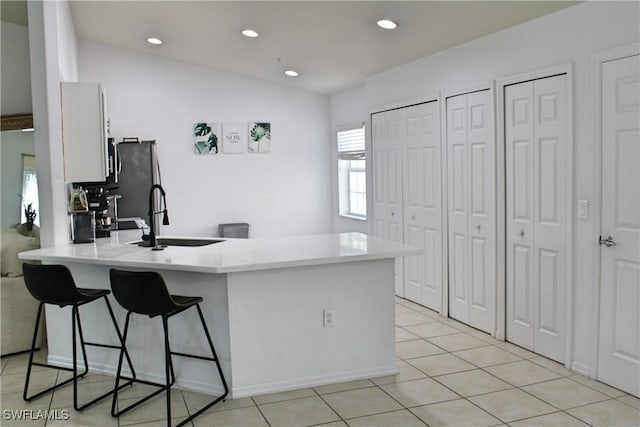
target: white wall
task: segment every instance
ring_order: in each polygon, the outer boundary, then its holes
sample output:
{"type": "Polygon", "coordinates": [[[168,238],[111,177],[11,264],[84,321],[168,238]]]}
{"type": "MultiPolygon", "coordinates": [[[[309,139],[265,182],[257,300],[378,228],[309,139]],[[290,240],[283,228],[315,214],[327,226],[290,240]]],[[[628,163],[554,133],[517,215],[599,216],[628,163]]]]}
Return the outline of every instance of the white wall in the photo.
{"type": "MultiPolygon", "coordinates": [[[[339,215],[338,174],[337,139],[337,131],[344,128],[360,126],[363,123],[367,123],[368,113],[365,105],[364,92],[364,86],[333,95],[330,99],[331,121],[331,187],[333,191],[332,204],[333,232],[342,232],[355,231],[367,233],[368,229],[367,221],[359,220],[346,217],[339,215]]],[[[368,125],[364,132],[369,132],[368,125]]],[[[367,151],[370,152],[370,147],[367,146],[367,151]]]]}
{"type": "Polygon", "coordinates": [[[33,132],[11,131],[2,131],[0,137],[0,186],[1,190],[0,213],[0,227],[4,228],[20,222],[21,216],[22,202],[20,194],[22,193],[22,164],[23,166],[22,154],[34,154],[34,137],[33,132]]]}
{"type": "MultiPolygon", "coordinates": [[[[598,209],[594,185],[593,166],[600,159],[594,147],[591,66],[592,55],[596,52],[638,41],[640,37],[640,11],[638,2],[585,2],[529,22],[369,77],[365,83],[364,92],[366,109],[370,112],[382,106],[440,91],[462,89],[503,77],[572,62],[574,67],[573,98],[574,126],[574,202],[580,199],[589,200],[593,209],[598,209]]],[[[597,252],[597,226],[590,220],[585,221],[574,219],[574,246],[573,322],[571,367],[581,372],[593,374],[592,358],[593,343],[592,336],[593,321],[596,311],[592,295],[594,283],[594,258],[597,252]]],[[[334,96],[335,104],[351,105],[354,100],[334,96]]],[[[331,104],[337,110],[342,106],[331,104]]]]}
{"type": "Polygon", "coordinates": [[[162,234],[211,236],[217,234],[217,224],[229,222],[247,222],[251,224],[253,237],[320,233],[329,232],[331,225],[329,103],[327,97],[254,80],[249,78],[82,40],[79,45],[80,81],[100,81],[106,88],[113,136],[117,139],[133,136],[157,141],[163,186],[166,190],[171,225],[162,227],[162,234]],[[272,152],[268,154],[240,154],[196,155],[193,145],[192,124],[201,121],[220,123],[226,121],[244,122],[267,121],[272,123],[272,152]]]}
{"type": "Polygon", "coordinates": [[[29,50],[28,27],[2,21],[0,25],[0,36],[1,44],[0,53],[2,58],[0,62],[0,75],[1,85],[0,89],[1,107],[1,115],[28,113],[32,112],[29,50]]]}

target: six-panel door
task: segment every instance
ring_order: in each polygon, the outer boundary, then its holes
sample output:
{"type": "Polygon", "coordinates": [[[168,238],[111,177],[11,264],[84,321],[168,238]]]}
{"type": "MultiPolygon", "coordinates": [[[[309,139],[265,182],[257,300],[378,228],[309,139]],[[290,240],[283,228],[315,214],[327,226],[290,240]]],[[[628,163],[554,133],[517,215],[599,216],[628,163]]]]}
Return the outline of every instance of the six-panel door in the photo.
{"type": "MultiPolygon", "coordinates": [[[[372,114],[372,135],[374,166],[374,229],[376,236],[399,242],[403,242],[402,177],[402,140],[403,136],[401,115],[395,110],[372,114]]],[[[403,258],[396,258],[396,268],[395,283],[396,295],[404,296],[403,258]]]]}
{"type": "Polygon", "coordinates": [[[448,201],[449,283],[449,316],[492,334],[494,326],[494,304],[496,284],[495,223],[495,147],[492,92],[488,89],[447,98],[448,201]]]}
{"type": "Polygon", "coordinates": [[[438,110],[438,101],[433,101],[400,109],[403,118],[406,135],[403,147],[404,237],[407,244],[423,249],[423,255],[405,257],[405,297],[434,310],[440,311],[442,303],[442,218],[441,197],[440,138],[438,110]]]}
{"type": "Polygon", "coordinates": [[[567,184],[566,168],[567,160],[566,74],[510,85],[505,88],[506,223],[506,339],[557,361],[565,362],[565,325],[567,250],[566,192],[567,184]]]}
{"type": "Polygon", "coordinates": [[[640,168],[640,55],[635,55],[622,59],[606,62],[602,65],[602,217],[601,234],[610,236],[615,246],[601,246],[600,321],[598,378],[630,393],[640,397],[640,168]]]}

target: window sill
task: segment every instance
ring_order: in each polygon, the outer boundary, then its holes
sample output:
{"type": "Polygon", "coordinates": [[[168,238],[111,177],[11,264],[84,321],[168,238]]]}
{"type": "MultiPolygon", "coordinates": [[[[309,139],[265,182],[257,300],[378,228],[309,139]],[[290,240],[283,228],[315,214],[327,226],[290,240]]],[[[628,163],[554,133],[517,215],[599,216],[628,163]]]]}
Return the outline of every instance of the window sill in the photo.
{"type": "Polygon", "coordinates": [[[367,218],[365,217],[353,215],[346,214],[342,214],[342,213],[338,215],[343,218],[366,222],[367,220],[367,218]]]}

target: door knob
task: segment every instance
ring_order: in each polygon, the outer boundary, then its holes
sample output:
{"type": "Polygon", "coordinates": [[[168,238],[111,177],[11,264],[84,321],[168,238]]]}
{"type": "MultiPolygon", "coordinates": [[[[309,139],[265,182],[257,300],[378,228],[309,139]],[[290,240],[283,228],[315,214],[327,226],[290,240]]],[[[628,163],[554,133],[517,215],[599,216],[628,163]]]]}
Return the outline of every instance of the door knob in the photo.
{"type": "Polygon", "coordinates": [[[411,219],[414,220],[415,220],[416,216],[415,218],[415,215],[412,215],[411,219]]]}
{"type": "Polygon", "coordinates": [[[604,245],[608,247],[616,246],[617,245],[613,239],[612,236],[608,235],[603,236],[600,236],[599,240],[599,244],[602,245],[604,245]]]}
{"type": "Polygon", "coordinates": [[[480,224],[476,224],[475,227],[478,231],[479,230],[481,229],[481,225],[480,224]]]}
{"type": "Polygon", "coordinates": [[[519,229],[518,231],[518,235],[520,236],[524,236],[525,232],[523,229],[519,229]]]}

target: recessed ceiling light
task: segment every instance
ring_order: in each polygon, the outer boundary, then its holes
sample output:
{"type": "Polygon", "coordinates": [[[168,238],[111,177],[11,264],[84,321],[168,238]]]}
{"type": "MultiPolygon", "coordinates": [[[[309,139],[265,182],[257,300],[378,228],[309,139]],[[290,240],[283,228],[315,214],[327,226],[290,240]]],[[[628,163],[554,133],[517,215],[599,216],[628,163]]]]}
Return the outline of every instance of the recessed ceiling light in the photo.
{"type": "Polygon", "coordinates": [[[291,70],[288,70],[284,71],[284,74],[290,77],[297,77],[299,75],[297,71],[293,70],[289,69],[291,70]]]}
{"type": "Polygon", "coordinates": [[[255,31],[251,29],[246,29],[242,31],[242,34],[247,37],[252,38],[258,37],[259,34],[255,31]]]}
{"type": "Polygon", "coordinates": [[[162,40],[159,39],[154,37],[149,37],[148,39],[147,37],[147,42],[151,44],[158,45],[162,44],[162,40]]]}
{"type": "Polygon", "coordinates": [[[382,28],[385,29],[393,29],[397,28],[398,24],[395,22],[390,20],[384,19],[380,19],[382,20],[377,21],[377,25],[382,28]]]}

